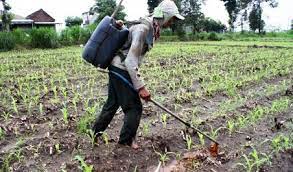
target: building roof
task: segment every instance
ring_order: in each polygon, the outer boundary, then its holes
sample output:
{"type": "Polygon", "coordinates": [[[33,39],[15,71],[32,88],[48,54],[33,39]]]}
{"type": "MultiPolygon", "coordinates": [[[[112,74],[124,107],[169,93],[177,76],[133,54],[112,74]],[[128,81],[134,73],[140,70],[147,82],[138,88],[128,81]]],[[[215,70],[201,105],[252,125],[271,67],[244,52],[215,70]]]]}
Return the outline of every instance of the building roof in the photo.
{"type": "Polygon", "coordinates": [[[55,19],[52,17],[46,12],[42,9],[39,10],[27,16],[26,19],[30,19],[35,21],[33,22],[55,22],[55,19]]]}
{"type": "MultiPolygon", "coordinates": [[[[25,19],[25,17],[15,14],[13,14],[13,18],[11,22],[12,26],[14,24],[32,24],[34,21],[30,19],[25,19]]],[[[2,21],[0,18],[0,23],[2,23],[2,21]]]]}
{"type": "Polygon", "coordinates": [[[21,20],[25,19],[25,17],[15,14],[12,15],[14,15],[13,19],[17,20],[21,20]]]}

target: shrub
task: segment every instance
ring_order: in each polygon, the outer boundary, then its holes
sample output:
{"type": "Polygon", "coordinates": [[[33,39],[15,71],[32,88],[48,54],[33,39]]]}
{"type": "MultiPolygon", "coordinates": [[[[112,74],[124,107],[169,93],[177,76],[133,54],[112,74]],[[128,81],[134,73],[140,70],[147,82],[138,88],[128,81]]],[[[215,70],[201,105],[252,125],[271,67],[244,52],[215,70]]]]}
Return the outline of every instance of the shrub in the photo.
{"type": "Polygon", "coordinates": [[[50,28],[38,28],[40,29],[33,28],[31,32],[31,46],[35,48],[57,48],[58,46],[58,38],[57,34],[55,30],[50,28]]]}
{"type": "Polygon", "coordinates": [[[81,28],[80,26],[74,26],[70,28],[70,34],[73,40],[74,45],[75,44],[79,44],[79,40],[80,36],[81,28]]]}
{"type": "Polygon", "coordinates": [[[83,28],[80,30],[79,43],[81,44],[85,44],[89,39],[92,33],[92,31],[88,28],[83,28]]]}
{"type": "Polygon", "coordinates": [[[80,44],[84,44],[87,42],[94,30],[94,29],[91,25],[91,27],[82,28],[79,26],[75,26],[64,29],[61,33],[59,39],[61,44],[66,46],[69,45],[80,44]]]}
{"type": "Polygon", "coordinates": [[[21,29],[14,29],[12,33],[15,39],[15,43],[18,45],[23,46],[28,46],[30,43],[30,39],[31,39],[30,35],[23,30],[21,29]]]}
{"type": "Polygon", "coordinates": [[[208,40],[213,41],[220,41],[221,39],[215,32],[211,32],[208,36],[208,40]]]}
{"type": "Polygon", "coordinates": [[[14,47],[15,49],[15,39],[12,33],[8,32],[0,32],[0,51],[8,51],[13,49],[14,47]]]}
{"type": "Polygon", "coordinates": [[[72,45],[73,43],[73,39],[71,35],[70,28],[67,28],[63,30],[62,31],[59,38],[60,43],[65,46],[72,45]]]}

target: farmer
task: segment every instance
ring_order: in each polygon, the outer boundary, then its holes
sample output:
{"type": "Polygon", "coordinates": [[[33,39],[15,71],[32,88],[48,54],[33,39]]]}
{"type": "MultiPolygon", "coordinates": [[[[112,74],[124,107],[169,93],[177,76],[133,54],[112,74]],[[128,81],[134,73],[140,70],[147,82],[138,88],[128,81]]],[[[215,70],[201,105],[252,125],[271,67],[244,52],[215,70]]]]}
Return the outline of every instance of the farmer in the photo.
{"type": "MultiPolygon", "coordinates": [[[[139,71],[139,67],[146,52],[152,48],[154,40],[158,39],[160,35],[160,29],[163,28],[168,27],[177,19],[182,20],[185,18],[180,15],[177,7],[173,1],[169,0],[164,0],[155,8],[153,17],[141,18],[138,23],[130,27],[128,39],[120,52],[114,58],[108,69],[118,73],[127,79],[131,83],[137,91],[137,93],[133,91],[119,78],[110,74],[109,75],[108,98],[102,109],[102,112],[98,116],[93,126],[93,130],[98,137],[107,127],[113,118],[120,105],[125,115],[123,127],[122,127],[118,143],[124,145],[128,145],[135,149],[139,149],[138,145],[134,142],[142,113],[142,104],[140,98],[146,101],[150,100],[151,96],[145,85],[140,77],[139,71]]],[[[117,24],[124,25],[119,20],[117,24]]]]}

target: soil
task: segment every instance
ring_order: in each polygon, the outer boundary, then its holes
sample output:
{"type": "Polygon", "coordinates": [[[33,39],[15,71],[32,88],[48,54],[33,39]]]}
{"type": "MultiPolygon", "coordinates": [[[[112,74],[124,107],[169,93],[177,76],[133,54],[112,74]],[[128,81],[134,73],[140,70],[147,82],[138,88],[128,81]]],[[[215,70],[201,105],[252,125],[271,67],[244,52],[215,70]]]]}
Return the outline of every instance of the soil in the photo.
{"type": "MultiPolygon", "coordinates": [[[[205,145],[201,145],[197,134],[186,129],[184,125],[170,116],[165,129],[160,121],[160,116],[163,112],[151,103],[144,103],[144,110],[136,141],[140,146],[139,150],[134,150],[127,146],[118,145],[117,142],[124,116],[121,111],[115,116],[107,130],[109,137],[109,143],[105,144],[102,139],[98,139],[96,146],[91,144],[89,137],[78,133],[77,122],[81,116],[83,109],[79,106],[77,115],[70,115],[68,124],[64,123],[60,111],[62,107],[54,105],[51,100],[55,97],[53,91],[49,91],[47,94],[40,96],[40,101],[44,106],[44,113],[40,115],[36,108],[30,114],[23,108],[19,108],[19,115],[12,116],[6,121],[0,117],[0,126],[6,133],[5,139],[0,141],[0,167],[4,167],[7,157],[12,157],[8,169],[4,168],[4,172],[9,170],[22,172],[29,171],[59,171],[63,170],[75,172],[80,170],[80,164],[75,158],[76,154],[83,156],[86,163],[93,165],[95,171],[101,172],[136,171],[153,171],[157,168],[162,171],[246,171],[236,164],[244,161],[242,154],[248,155],[255,147],[259,152],[269,154],[273,150],[267,142],[281,133],[285,135],[292,133],[293,113],[293,101],[286,112],[271,114],[260,120],[255,124],[240,129],[230,135],[225,127],[218,132],[217,140],[220,144],[218,155],[214,158],[209,151],[210,140],[205,139],[205,145]],[[184,139],[186,131],[192,135],[193,143],[192,149],[188,150],[184,139]],[[141,125],[147,121],[151,121],[149,134],[145,135],[141,125]],[[168,157],[164,165],[159,162],[160,158],[165,152],[168,157]],[[21,150],[21,155],[17,156],[17,150],[21,150]],[[282,124],[277,122],[282,120],[282,124]],[[20,135],[22,139],[17,139],[20,135]]],[[[251,96],[240,106],[235,111],[219,116],[212,116],[218,109],[220,104],[228,100],[228,96],[223,93],[219,93],[212,96],[199,99],[194,103],[185,103],[183,109],[176,112],[180,116],[184,116],[180,113],[196,106],[199,110],[197,117],[203,121],[197,127],[204,131],[210,131],[210,125],[214,128],[224,127],[228,119],[236,118],[236,113],[247,115],[249,111],[258,105],[263,106],[269,106],[273,101],[283,97],[293,100],[292,91],[292,85],[289,85],[287,90],[275,93],[269,96],[251,96]]],[[[293,150],[289,149],[272,154],[271,165],[263,165],[259,171],[293,171],[293,150]]],[[[259,83],[253,83],[239,89],[240,94],[244,96],[253,90],[262,91],[267,84],[277,85],[284,80],[293,79],[293,74],[285,76],[277,77],[265,80],[259,83]]],[[[164,105],[173,110],[174,99],[170,98],[164,105]]],[[[5,107],[0,107],[1,114],[5,112],[5,107]]],[[[20,105],[21,98],[15,97],[20,105]]],[[[162,96],[165,96],[162,89],[162,96]]]]}

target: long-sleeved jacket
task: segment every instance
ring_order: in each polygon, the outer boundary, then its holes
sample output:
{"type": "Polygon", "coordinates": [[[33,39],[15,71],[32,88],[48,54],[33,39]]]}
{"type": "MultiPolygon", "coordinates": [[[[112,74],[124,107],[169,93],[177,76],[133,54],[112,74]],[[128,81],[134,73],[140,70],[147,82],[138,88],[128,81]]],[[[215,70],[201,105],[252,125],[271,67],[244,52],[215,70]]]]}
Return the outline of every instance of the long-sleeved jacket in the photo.
{"type": "Polygon", "coordinates": [[[141,64],[144,56],[147,51],[151,48],[153,41],[153,30],[152,19],[148,18],[141,19],[141,23],[131,27],[130,26],[128,39],[123,47],[122,52],[123,56],[125,56],[125,59],[121,58],[121,55],[116,55],[112,61],[112,65],[124,70],[128,71],[135,89],[139,90],[141,88],[145,85],[140,76],[139,71],[139,67],[141,64]]]}

